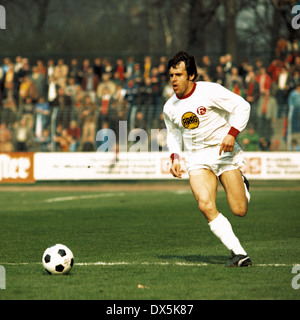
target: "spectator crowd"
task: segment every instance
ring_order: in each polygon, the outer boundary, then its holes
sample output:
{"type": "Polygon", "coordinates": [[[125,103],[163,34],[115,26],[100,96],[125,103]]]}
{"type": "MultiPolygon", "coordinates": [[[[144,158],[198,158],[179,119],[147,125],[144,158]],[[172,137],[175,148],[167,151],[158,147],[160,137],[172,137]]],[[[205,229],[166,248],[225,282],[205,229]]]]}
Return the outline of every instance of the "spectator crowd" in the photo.
{"type": "MultiPolygon", "coordinates": [[[[142,129],[150,134],[150,129],[164,129],[162,109],[165,102],[174,92],[169,82],[166,64],[168,60],[163,56],[156,61],[149,56],[145,56],[142,62],[135,61],[135,57],[112,59],[99,57],[80,60],[74,57],[68,62],[63,59],[44,61],[38,58],[34,63],[25,57],[20,56],[13,58],[4,58],[0,68],[0,152],[25,151],[96,151],[100,142],[95,140],[99,129],[112,129],[117,135],[119,128],[119,121],[127,121],[128,130],[142,129]]],[[[238,138],[240,143],[246,151],[287,150],[286,138],[288,131],[292,136],[290,150],[299,151],[300,131],[300,41],[296,40],[291,42],[281,37],[277,43],[274,54],[274,59],[267,64],[263,63],[262,59],[258,58],[251,62],[245,60],[237,65],[230,54],[221,55],[217,61],[211,61],[210,56],[196,57],[199,70],[199,80],[217,82],[246,99],[251,105],[251,115],[247,129],[238,138]]]]}

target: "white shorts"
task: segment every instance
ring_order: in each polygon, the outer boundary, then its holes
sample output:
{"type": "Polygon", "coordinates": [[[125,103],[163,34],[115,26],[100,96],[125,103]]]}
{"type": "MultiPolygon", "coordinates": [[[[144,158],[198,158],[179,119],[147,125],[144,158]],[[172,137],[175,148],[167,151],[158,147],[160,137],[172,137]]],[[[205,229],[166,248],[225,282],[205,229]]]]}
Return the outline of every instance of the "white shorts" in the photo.
{"type": "Polygon", "coordinates": [[[245,161],[241,147],[236,143],[235,144],[232,152],[222,152],[221,156],[219,156],[219,152],[220,146],[213,147],[207,148],[201,150],[196,153],[189,153],[186,157],[186,163],[189,175],[193,175],[198,174],[200,169],[207,169],[212,171],[216,176],[220,176],[223,172],[231,170],[238,169],[244,165],[245,161]]]}

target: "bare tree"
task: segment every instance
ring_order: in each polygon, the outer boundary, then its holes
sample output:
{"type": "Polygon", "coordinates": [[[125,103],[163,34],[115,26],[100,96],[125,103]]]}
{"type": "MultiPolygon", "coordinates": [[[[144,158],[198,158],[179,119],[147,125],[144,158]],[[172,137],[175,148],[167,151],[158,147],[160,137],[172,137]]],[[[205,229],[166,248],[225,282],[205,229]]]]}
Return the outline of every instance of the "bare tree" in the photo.
{"type": "Polygon", "coordinates": [[[154,51],[153,48],[162,49],[168,54],[175,50],[187,48],[188,40],[188,24],[185,22],[188,21],[190,9],[190,1],[172,0],[168,1],[160,0],[148,0],[148,5],[146,9],[148,13],[149,21],[149,38],[150,36],[149,48],[150,52],[154,51]],[[158,40],[163,34],[164,43],[158,47],[159,42],[158,40]]]}
{"type": "Polygon", "coordinates": [[[36,32],[41,32],[46,22],[48,12],[48,8],[51,0],[35,0],[32,2],[36,5],[37,9],[37,19],[36,24],[34,28],[36,32]]]}
{"type": "Polygon", "coordinates": [[[225,23],[226,49],[226,53],[230,53],[232,55],[233,61],[237,61],[237,45],[236,24],[236,18],[237,14],[236,5],[236,0],[226,0],[225,2],[224,0],[225,9],[225,13],[226,19],[225,23]]]}
{"type": "MultiPolygon", "coordinates": [[[[164,36],[164,44],[165,50],[168,55],[172,52],[180,49],[193,50],[200,42],[203,49],[205,47],[204,35],[208,25],[216,14],[217,9],[221,4],[223,0],[215,0],[211,1],[203,0],[187,0],[189,1],[173,0],[168,1],[160,0],[148,0],[149,21],[150,31],[153,35],[153,29],[154,29],[164,36]]],[[[157,42],[156,44],[150,41],[150,49],[157,47],[157,42]]]]}
{"type": "Polygon", "coordinates": [[[208,25],[216,15],[217,10],[222,3],[222,0],[216,0],[208,2],[204,0],[191,0],[190,10],[188,22],[189,23],[188,42],[188,47],[191,49],[195,47],[197,43],[201,43],[201,46],[204,52],[205,51],[206,43],[204,35],[207,31],[207,27],[208,25]]]}
{"type": "Polygon", "coordinates": [[[287,34],[289,38],[298,37],[300,31],[292,28],[291,23],[291,8],[296,0],[144,0],[88,0],[2,0],[1,4],[6,8],[6,31],[0,33],[1,51],[0,56],[21,54],[25,52],[33,55],[80,55],[84,54],[95,55],[129,55],[133,53],[140,56],[147,54],[156,55],[171,54],[175,51],[182,49],[190,51],[195,55],[212,54],[216,57],[227,52],[232,54],[235,62],[245,53],[251,55],[255,54],[260,50],[264,55],[274,47],[281,33],[287,34]],[[241,27],[240,16],[246,16],[243,22],[241,27]]]}

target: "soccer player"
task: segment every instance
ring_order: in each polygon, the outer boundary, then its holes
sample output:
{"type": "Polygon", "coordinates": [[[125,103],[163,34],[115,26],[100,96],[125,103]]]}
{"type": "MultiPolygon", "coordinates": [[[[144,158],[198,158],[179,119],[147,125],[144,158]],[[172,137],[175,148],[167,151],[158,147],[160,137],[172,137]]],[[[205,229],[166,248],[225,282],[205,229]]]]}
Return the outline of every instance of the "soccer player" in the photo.
{"type": "Polygon", "coordinates": [[[250,105],[241,97],[231,92],[219,84],[200,81],[196,83],[197,69],[194,57],[183,51],[179,51],[168,63],[168,67],[170,79],[173,86],[174,94],[165,104],[163,113],[167,130],[167,141],[172,163],[170,171],[174,177],[181,178],[182,174],[180,162],[180,153],[184,151],[191,189],[201,211],[206,218],[211,230],[231,252],[231,258],[225,266],[230,267],[238,266],[242,267],[252,265],[252,262],[233,231],[229,220],[216,208],[216,192],[217,194],[218,178],[225,190],[230,207],[234,215],[242,217],[246,215],[250,198],[248,182],[239,169],[244,162],[242,150],[235,141],[238,133],[246,127],[250,113],[250,105]]]}

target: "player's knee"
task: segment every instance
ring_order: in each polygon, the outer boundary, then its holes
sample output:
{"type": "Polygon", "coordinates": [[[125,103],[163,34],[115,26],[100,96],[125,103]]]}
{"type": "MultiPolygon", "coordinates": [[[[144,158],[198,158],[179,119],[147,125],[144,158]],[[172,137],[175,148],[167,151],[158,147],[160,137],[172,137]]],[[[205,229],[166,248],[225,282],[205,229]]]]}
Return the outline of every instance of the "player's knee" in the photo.
{"type": "Polygon", "coordinates": [[[244,217],[247,213],[247,205],[239,204],[241,205],[237,205],[233,208],[232,209],[233,214],[240,217],[244,217]]]}
{"type": "Polygon", "coordinates": [[[202,200],[198,200],[198,205],[199,209],[205,216],[209,216],[210,214],[216,210],[216,208],[214,204],[210,201],[206,199],[200,199],[202,200]]]}

